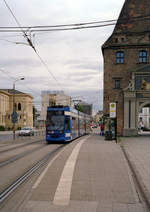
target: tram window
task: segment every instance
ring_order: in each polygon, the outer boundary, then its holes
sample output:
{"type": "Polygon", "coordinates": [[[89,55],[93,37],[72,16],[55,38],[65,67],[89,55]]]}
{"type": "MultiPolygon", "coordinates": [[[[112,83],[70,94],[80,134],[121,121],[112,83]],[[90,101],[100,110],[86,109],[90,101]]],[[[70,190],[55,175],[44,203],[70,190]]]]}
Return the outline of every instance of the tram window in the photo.
{"type": "Polygon", "coordinates": [[[70,129],[69,124],[70,120],[69,117],[66,116],[65,119],[65,130],[69,130],[70,129]]]}

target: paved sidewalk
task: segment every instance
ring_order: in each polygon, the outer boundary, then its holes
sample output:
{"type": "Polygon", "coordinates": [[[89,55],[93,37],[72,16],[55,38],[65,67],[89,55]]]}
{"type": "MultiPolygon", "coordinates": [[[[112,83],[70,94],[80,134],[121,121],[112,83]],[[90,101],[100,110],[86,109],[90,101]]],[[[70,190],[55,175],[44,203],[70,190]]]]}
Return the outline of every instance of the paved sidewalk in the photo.
{"type": "Polygon", "coordinates": [[[71,166],[65,174],[61,175],[68,162],[69,148],[74,149],[80,142],[75,141],[68,145],[62,155],[61,154],[47,171],[37,187],[32,190],[29,200],[25,204],[24,212],[45,212],[49,211],[56,212],[145,212],[147,211],[141,203],[134,184],[131,173],[120,146],[114,142],[110,141],[105,141],[104,138],[98,135],[91,135],[81,146],[76,162],[71,187],[71,192],[66,196],[69,197],[69,203],[62,205],[61,204],[64,200],[66,186],[58,189],[58,185],[60,185],[60,181],[64,183],[69,182],[70,184],[70,173],[69,169],[72,168],[72,161],[69,162],[71,166]],[[56,190],[59,192],[57,201],[54,201],[56,194],[56,190]]]}
{"type": "Polygon", "coordinates": [[[150,137],[146,136],[138,136],[140,137],[124,138],[123,139],[122,145],[123,145],[129,159],[137,177],[137,179],[139,182],[146,198],[150,206],[150,137]]]}

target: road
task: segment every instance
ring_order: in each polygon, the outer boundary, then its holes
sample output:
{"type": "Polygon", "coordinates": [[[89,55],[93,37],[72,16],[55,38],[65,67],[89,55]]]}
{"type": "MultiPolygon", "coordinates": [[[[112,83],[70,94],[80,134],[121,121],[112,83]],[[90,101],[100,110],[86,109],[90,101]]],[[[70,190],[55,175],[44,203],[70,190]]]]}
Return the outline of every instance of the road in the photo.
{"type": "MultiPolygon", "coordinates": [[[[15,178],[15,172],[19,173],[16,176],[20,175],[26,169],[41,158],[48,153],[52,153],[46,164],[40,168],[14,192],[7,200],[2,203],[1,212],[39,212],[43,211],[62,212],[85,212],[118,212],[147,212],[149,211],[142,196],[123,153],[120,145],[112,141],[105,141],[103,136],[99,136],[98,129],[94,129],[92,134],[88,136],[84,136],[66,145],[62,144],[55,144],[47,145],[42,142],[38,144],[24,147],[24,151],[30,150],[38,147],[39,146],[43,147],[27,155],[26,155],[20,159],[1,169],[1,185],[9,182],[11,178],[15,178]]],[[[23,149],[19,148],[15,150],[15,154],[22,153],[23,149]]]]}

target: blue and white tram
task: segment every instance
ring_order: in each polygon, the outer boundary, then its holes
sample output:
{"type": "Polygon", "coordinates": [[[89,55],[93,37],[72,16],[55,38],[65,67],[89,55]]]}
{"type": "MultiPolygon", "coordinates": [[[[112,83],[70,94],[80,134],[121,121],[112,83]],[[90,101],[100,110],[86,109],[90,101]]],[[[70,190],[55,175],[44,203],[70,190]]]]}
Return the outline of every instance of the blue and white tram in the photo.
{"type": "Polygon", "coordinates": [[[68,142],[76,138],[89,133],[90,131],[90,125],[91,117],[88,115],[80,112],[68,106],[52,106],[54,107],[49,107],[47,108],[46,127],[46,139],[47,143],[51,142],[55,142],[59,141],[68,142]]]}

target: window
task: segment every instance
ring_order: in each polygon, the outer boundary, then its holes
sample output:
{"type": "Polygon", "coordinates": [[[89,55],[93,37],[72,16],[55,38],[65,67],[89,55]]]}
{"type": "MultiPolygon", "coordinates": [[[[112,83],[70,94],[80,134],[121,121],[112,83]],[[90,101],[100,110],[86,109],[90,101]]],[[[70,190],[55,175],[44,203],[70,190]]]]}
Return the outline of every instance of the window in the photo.
{"type": "Polygon", "coordinates": [[[115,80],[115,89],[120,89],[120,80],[115,80]]]}
{"type": "Polygon", "coordinates": [[[115,38],[115,43],[118,43],[118,38],[115,38]]]}
{"type": "Polygon", "coordinates": [[[140,51],[139,52],[139,63],[146,63],[147,61],[147,51],[143,50],[142,50],[140,51]]]}
{"type": "Polygon", "coordinates": [[[21,111],[21,103],[18,103],[18,111],[21,111]]]}
{"type": "Polygon", "coordinates": [[[121,41],[122,42],[126,41],[125,40],[122,36],[121,41]]]}
{"type": "Polygon", "coordinates": [[[124,62],[124,52],[122,51],[118,51],[120,52],[116,52],[116,64],[123,64],[124,62]]]}

